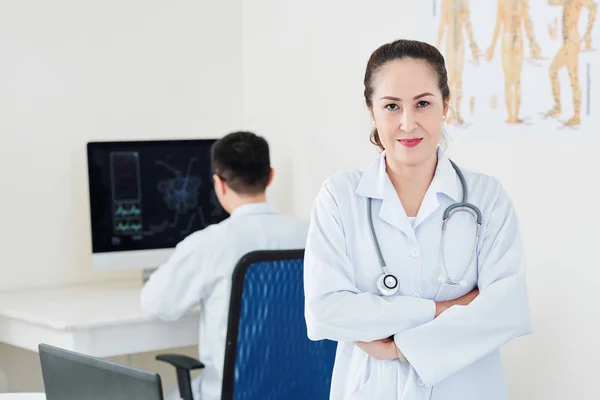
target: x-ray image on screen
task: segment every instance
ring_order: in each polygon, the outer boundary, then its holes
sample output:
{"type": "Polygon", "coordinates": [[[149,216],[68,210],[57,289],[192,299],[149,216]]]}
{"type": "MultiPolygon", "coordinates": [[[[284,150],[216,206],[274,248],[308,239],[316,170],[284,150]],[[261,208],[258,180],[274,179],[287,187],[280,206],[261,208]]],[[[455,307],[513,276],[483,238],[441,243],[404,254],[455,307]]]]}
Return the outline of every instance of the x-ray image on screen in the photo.
{"type": "Polygon", "coordinates": [[[172,248],[189,234],[225,219],[227,214],[220,205],[214,192],[210,162],[210,149],[215,140],[182,140],[178,141],[98,142],[88,144],[88,159],[93,253],[172,248]]]}

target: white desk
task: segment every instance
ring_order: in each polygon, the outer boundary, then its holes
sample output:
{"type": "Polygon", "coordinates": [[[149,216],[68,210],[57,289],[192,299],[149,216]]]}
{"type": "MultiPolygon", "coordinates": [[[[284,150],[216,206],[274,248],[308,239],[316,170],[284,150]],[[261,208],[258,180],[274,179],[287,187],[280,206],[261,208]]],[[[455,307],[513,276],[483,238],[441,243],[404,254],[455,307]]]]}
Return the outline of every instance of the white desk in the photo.
{"type": "Polygon", "coordinates": [[[158,351],[172,348],[198,345],[198,334],[199,314],[197,309],[176,322],[162,322],[140,310],[139,301],[141,282],[118,282],[116,283],[72,286],[53,289],[8,292],[0,293],[0,342],[37,352],[39,342],[98,357],[110,357],[150,351],[158,351]]]}
{"type": "Polygon", "coordinates": [[[0,394],[0,400],[45,400],[46,398],[44,394],[42,393],[6,393],[4,394],[0,394]]]}

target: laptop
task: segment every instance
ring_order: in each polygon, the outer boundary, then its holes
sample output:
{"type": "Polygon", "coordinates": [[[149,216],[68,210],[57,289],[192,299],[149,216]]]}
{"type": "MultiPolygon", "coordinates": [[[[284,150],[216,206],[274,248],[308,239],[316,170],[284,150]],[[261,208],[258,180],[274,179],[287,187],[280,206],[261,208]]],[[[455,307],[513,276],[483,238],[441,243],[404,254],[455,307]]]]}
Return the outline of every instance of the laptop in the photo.
{"type": "Polygon", "coordinates": [[[38,346],[45,391],[46,400],[163,400],[161,377],[155,373],[140,370],[44,344],[38,346]]]}

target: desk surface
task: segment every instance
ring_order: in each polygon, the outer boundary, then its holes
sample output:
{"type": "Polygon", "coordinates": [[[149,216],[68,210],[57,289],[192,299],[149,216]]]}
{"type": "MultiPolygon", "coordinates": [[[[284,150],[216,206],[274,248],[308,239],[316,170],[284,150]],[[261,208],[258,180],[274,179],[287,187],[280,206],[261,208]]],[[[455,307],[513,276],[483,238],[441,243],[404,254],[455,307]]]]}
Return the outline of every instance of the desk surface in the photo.
{"type": "Polygon", "coordinates": [[[70,286],[46,289],[14,291],[0,293],[0,342],[35,351],[39,343],[45,343],[99,357],[106,357],[195,345],[198,343],[198,309],[194,310],[177,322],[163,322],[142,311],[139,304],[141,282],[127,281],[121,282],[70,286]]]}
{"type": "Polygon", "coordinates": [[[142,285],[135,281],[126,281],[101,284],[67,286],[47,289],[15,291],[0,293],[0,316],[12,319],[60,330],[73,330],[153,320],[152,316],[141,310],[140,305],[140,292],[142,285]]]}
{"type": "Polygon", "coordinates": [[[0,400],[45,400],[46,398],[44,394],[42,393],[2,393],[4,394],[0,394],[0,400]]]}

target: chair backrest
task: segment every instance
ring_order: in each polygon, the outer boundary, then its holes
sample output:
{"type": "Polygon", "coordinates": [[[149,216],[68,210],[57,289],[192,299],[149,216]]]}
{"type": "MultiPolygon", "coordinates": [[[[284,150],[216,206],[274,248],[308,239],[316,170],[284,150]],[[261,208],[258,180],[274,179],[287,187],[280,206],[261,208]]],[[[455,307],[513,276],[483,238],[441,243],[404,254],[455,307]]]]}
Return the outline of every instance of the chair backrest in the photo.
{"type": "Polygon", "coordinates": [[[329,399],[331,379],[337,343],[329,341],[312,341],[308,339],[304,313],[303,268],[304,250],[253,251],[242,258],[233,273],[224,369],[222,400],[284,399],[289,400],[299,399],[324,400],[329,399]]]}
{"type": "Polygon", "coordinates": [[[47,400],[71,400],[75,399],[98,400],[163,400],[162,386],[160,377],[156,373],[140,370],[110,362],[97,358],[51,346],[41,343],[38,347],[45,391],[47,400]]]}

